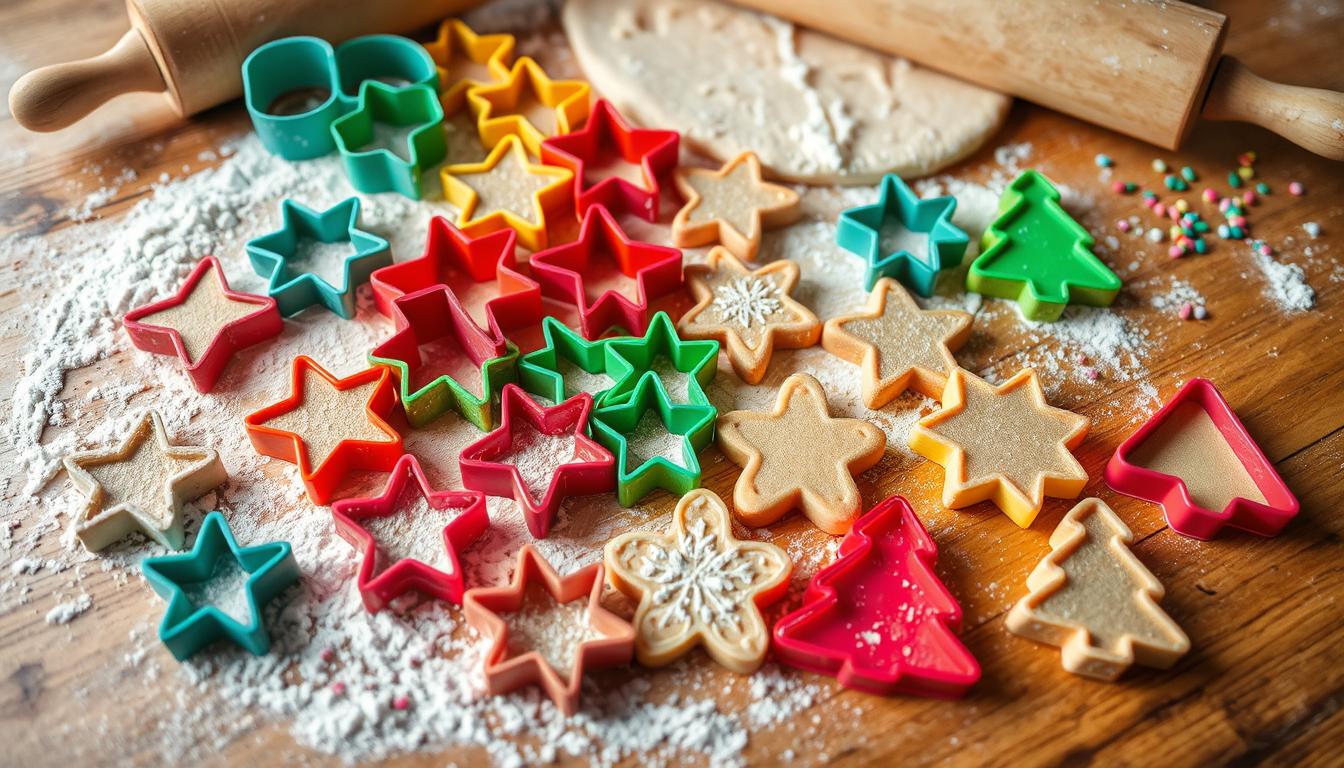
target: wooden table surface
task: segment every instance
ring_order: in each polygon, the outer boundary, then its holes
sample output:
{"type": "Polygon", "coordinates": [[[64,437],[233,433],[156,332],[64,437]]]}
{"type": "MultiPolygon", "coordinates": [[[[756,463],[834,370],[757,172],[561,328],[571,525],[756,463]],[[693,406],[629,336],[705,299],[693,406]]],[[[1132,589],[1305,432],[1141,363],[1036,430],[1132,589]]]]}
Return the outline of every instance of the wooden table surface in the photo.
{"type": "MultiPolygon", "coordinates": [[[[1180,153],[1166,153],[1025,104],[1017,104],[1002,134],[952,173],[977,180],[992,167],[992,147],[1030,141],[1031,160],[1059,181],[1095,194],[1097,210],[1089,222],[1108,222],[1136,211],[1136,201],[1103,192],[1092,157],[1105,150],[1127,169],[1146,168],[1151,156],[1223,174],[1246,148],[1259,152],[1258,172],[1280,190],[1252,212],[1256,235],[1273,242],[1296,238],[1283,258],[1302,264],[1317,295],[1314,310],[1286,315],[1265,299],[1263,279],[1243,249],[1221,247],[1209,256],[1172,262],[1149,257],[1127,280],[1180,277],[1200,290],[1213,316],[1205,322],[1180,322],[1169,309],[1130,308],[1163,329],[1146,360],[1147,380],[1165,399],[1192,375],[1214,379],[1302,503],[1302,513],[1279,537],[1266,540],[1233,532],[1205,544],[1171,532],[1157,507],[1108,492],[1099,476],[1114,447],[1146,416],[1107,405],[1134,401],[1137,381],[1101,386],[1065,381],[1056,386],[1053,403],[1093,416],[1093,429],[1078,455],[1092,478],[1085,494],[1105,497],[1135,532],[1134,550],[1168,588],[1163,605],[1190,636],[1193,650],[1170,672],[1138,670],[1116,685],[1089,682],[1062,672],[1057,651],[1007,634],[1002,621],[1069,502],[1051,499],[1033,528],[1023,532],[987,505],[953,512],[936,503],[943,470],[921,461],[864,490],[869,503],[895,490],[907,492],[936,539],[941,553],[938,571],[965,608],[963,638],[984,669],[983,679],[965,700],[877,699],[834,688],[794,720],[798,729],[776,728],[753,734],[745,757],[764,762],[788,748],[847,764],[951,761],[967,764],[1339,764],[1344,758],[1344,550],[1344,347],[1340,345],[1344,284],[1333,254],[1344,228],[1344,169],[1253,127],[1203,124],[1180,153]],[[1305,221],[1317,221],[1326,233],[1312,244],[1318,257],[1301,259],[1305,221]],[[859,705],[859,722],[840,716],[831,697],[859,705]],[[1288,179],[1302,180],[1310,194],[1294,199],[1284,193],[1288,179]]],[[[147,604],[94,575],[85,580],[99,608],[66,628],[43,622],[57,577],[34,579],[32,600],[0,614],[0,734],[7,764],[48,766],[78,756],[98,762],[159,762],[156,756],[120,746],[116,737],[81,729],[97,714],[163,694],[170,683],[129,680],[124,699],[90,701],[75,694],[82,676],[108,654],[125,653],[126,628],[143,619],[147,604]]],[[[0,234],[37,238],[72,225],[65,212],[101,185],[90,165],[139,173],[96,213],[113,218],[145,195],[158,175],[209,166],[197,154],[249,129],[244,113],[235,103],[180,123],[151,95],[127,96],[70,131],[54,135],[27,134],[5,114],[0,127],[0,234]]],[[[1226,49],[1269,78],[1344,90],[1344,18],[1337,4],[1210,2],[1234,18],[1226,49]]],[[[122,34],[125,14],[116,0],[12,0],[0,8],[0,78],[7,84],[26,67],[97,53],[122,34]]],[[[1011,313],[998,314],[960,357],[965,368],[1011,375],[1033,351],[1011,313]]],[[[0,354],[13,361],[24,343],[26,296],[14,286],[23,264],[7,259],[0,273],[0,354]]],[[[218,758],[240,762],[303,754],[279,722],[232,743],[218,758]]],[[[727,496],[738,469],[710,456],[705,485],[727,496]]],[[[17,370],[0,366],[0,390],[8,404],[17,370]]],[[[12,480],[13,448],[0,448],[0,477],[12,480]]],[[[400,757],[399,764],[443,764],[444,755],[400,757]]],[[[6,488],[5,515],[16,515],[18,480],[6,488]]],[[[803,525],[795,516],[775,531],[786,538],[803,525]]],[[[652,510],[664,515],[672,502],[664,497],[652,510]]]]}

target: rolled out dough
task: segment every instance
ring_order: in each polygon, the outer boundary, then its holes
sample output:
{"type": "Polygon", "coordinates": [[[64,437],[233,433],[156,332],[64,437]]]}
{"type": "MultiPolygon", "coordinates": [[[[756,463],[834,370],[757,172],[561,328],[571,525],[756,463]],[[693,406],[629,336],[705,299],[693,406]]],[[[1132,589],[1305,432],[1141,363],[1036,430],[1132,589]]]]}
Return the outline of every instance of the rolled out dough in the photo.
{"type": "Polygon", "coordinates": [[[755,151],[769,175],[803,183],[872,184],[888,171],[911,177],[929,175],[972,153],[1000,126],[1011,99],[871,50],[714,0],[567,0],[561,18],[583,72],[601,95],[611,99],[625,115],[645,126],[679,130],[689,146],[722,161],[748,150],[755,151]]]}

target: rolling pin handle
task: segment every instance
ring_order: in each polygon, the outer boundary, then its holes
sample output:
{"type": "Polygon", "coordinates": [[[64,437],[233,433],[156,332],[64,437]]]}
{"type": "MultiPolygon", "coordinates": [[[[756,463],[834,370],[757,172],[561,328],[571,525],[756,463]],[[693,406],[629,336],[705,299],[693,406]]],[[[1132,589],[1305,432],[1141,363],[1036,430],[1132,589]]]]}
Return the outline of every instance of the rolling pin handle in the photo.
{"type": "Polygon", "coordinates": [[[1319,155],[1335,160],[1344,160],[1344,93],[1272,82],[1257,75],[1235,58],[1225,55],[1219,62],[1201,116],[1213,120],[1250,122],[1270,130],[1319,155]]]}
{"type": "Polygon", "coordinates": [[[48,66],[29,72],[14,83],[9,94],[10,112],[21,125],[30,130],[46,132],[59,130],[79,120],[110,99],[120,94],[138,91],[165,91],[166,85],[157,63],[139,31],[131,28],[110,50],[92,58],[48,66]]]}

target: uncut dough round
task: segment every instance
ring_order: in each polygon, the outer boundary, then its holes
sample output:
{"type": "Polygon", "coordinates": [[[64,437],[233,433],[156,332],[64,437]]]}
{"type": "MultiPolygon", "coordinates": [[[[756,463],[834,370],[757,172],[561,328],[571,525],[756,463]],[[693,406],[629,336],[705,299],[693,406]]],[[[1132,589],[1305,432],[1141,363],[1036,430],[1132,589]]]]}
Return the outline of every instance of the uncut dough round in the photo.
{"type": "Polygon", "coordinates": [[[562,21],[580,65],[594,87],[634,121],[646,126],[679,130],[689,147],[723,161],[747,150],[756,152],[769,175],[792,181],[817,184],[872,184],[889,171],[909,178],[931,174],[972,153],[997,130],[1006,115],[1010,98],[874,51],[794,26],[788,22],[711,0],[567,0],[562,21]]]}

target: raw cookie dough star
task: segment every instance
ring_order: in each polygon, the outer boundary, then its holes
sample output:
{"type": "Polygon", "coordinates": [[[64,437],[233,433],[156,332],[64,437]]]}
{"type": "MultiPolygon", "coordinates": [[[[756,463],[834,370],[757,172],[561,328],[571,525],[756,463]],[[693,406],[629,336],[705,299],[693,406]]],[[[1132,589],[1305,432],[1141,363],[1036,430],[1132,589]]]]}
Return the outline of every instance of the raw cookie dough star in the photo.
{"type": "Polygon", "coordinates": [[[865,404],[872,409],[879,409],[909,388],[929,397],[938,398],[945,384],[947,372],[958,366],[952,351],[961,347],[970,336],[972,315],[954,310],[922,310],[904,288],[892,278],[882,278],[873,288],[864,311],[829,319],[823,328],[822,344],[825,349],[840,358],[862,366],[862,391],[865,404]]]}
{"type": "Polygon", "coordinates": [[[790,509],[799,508],[820,529],[832,535],[846,533],[860,510],[862,500],[852,475],[874,466],[881,459],[886,445],[885,433],[865,420],[830,417],[825,394],[819,382],[810,375],[799,373],[784,380],[772,412],[734,411],[721,416],[718,427],[719,450],[744,469],[733,490],[737,518],[753,528],[772,524],[790,509]]]}
{"type": "Polygon", "coordinates": [[[673,235],[675,246],[686,247],[709,245],[717,240],[737,257],[750,261],[757,255],[763,228],[784,226],[796,220],[800,213],[800,196],[790,188],[762,181],[760,164],[755,154],[746,151],[716,171],[701,169],[678,169],[674,175],[675,185],[687,202],[673,220],[673,235]]]}
{"type": "Polygon", "coordinates": [[[1091,422],[1087,417],[1048,405],[1035,372],[1027,368],[997,387],[964,370],[956,369],[950,375],[942,398],[943,408],[920,420],[909,434],[909,446],[917,453],[945,467],[944,505],[958,509],[989,499],[1022,528],[1030,526],[1047,496],[1072,499],[1081,493],[1089,476],[1069,451],[1082,443],[1091,422]]]}

